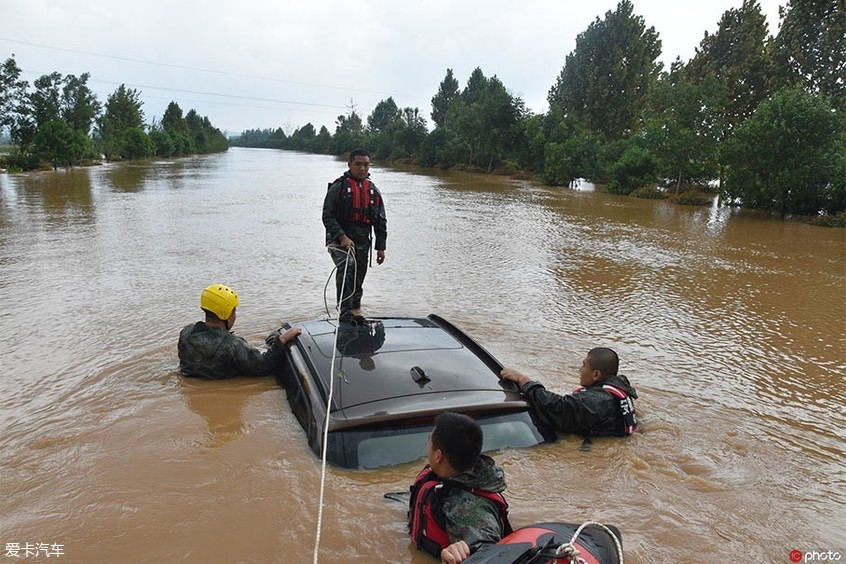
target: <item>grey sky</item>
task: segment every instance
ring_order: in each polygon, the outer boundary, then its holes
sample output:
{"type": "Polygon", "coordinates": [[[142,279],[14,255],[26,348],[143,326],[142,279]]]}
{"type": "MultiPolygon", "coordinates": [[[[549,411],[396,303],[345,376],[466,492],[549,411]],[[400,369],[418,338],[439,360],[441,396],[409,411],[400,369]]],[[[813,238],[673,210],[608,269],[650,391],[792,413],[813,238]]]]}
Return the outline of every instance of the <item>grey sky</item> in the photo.
{"type": "MultiPolygon", "coordinates": [[[[13,54],[29,83],[39,76],[56,71],[64,75],[91,72],[90,86],[102,103],[122,83],[139,90],[147,122],[160,118],[171,99],[185,111],[194,108],[220,129],[232,133],[254,128],[282,127],[288,133],[308,122],[334,130],[336,116],[346,113],[351,101],[365,119],[379,101],[391,95],[400,107],[416,106],[430,122],[431,100],[448,68],[452,68],[462,88],[475,66],[488,76],[495,75],[534,112],[546,112],[546,97],[577,37],[595,19],[616,8],[618,0],[576,1],[571,0],[475,1],[420,0],[300,1],[148,0],[142,3],[113,0],[0,0],[0,62],[13,54]]],[[[687,62],[706,31],[713,34],[724,11],[741,6],[743,0],[633,0],[635,12],[660,34],[665,66],[679,56],[687,62]]],[[[779,0],[759,0],[773,35],[777,32],[779,0]]]]}

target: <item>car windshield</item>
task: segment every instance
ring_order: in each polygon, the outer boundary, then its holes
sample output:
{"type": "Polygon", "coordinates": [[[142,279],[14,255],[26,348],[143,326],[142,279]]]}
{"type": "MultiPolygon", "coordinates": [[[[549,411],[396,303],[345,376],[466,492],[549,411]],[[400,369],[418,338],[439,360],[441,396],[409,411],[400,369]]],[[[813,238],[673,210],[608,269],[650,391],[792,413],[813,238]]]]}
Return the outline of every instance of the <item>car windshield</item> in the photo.
{"type": "MultiPolygon", "coordinates": [[[[373,468],[410,462],[417,460],[425,456],[428,438],[434,422],[429,420],[415,425],[345,430],[330,433],[329,437],[327,457],[340,466],[351,468],[373,468]]],[[[508,448],[519,448],[533,446],[545,441],[527,411],[517,411],[499,415],[475,417],[482,427],[484,436],[483,451],[487,452],[508,448]]]]}

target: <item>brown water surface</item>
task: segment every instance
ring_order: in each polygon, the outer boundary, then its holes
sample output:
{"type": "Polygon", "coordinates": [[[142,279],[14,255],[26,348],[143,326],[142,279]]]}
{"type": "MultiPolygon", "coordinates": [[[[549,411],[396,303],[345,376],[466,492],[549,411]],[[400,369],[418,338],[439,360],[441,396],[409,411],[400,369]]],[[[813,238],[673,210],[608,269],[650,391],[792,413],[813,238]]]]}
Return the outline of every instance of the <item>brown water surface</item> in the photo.
{"type": "MultiPolygon", "coordinates": [[[[846,239],[843,232],[718,208],[696,208],[459,173],[434,176],[374,167],[372,173],[386,200],[390,226],[386,264],[372,268],[365,285],[364,315],[443,315],[470,333],[504,362],[565,393],[577,385],[577,369],[587,349],[604,344],[620,352],[622,369],[638,389],[642,432],[626,440],[596,440],[589,452],[580,452],[578,437],[532,449],[495,453],[507,474],[514,525],[546,520],[606,522],[623,530],[626,562],[787,562],[790,550],[838,550],[846,559],[846,476],[844,422],[846,358],[846,239]]],[[[236,332],[256,344],[281,323],[324,316],[324,291],[332,266],[324,247],[320,213],[327,182],[342,173],[344,164],[330,157],[236,148],[225,155],[0,177],[0,361],[0,537],[8,561],[8,543],[62,545],[61,562],[310,562],[314,557],[321,467],[288,407],[284,392],[269,378],[208,382],[182,379],[177,372],[176,339],[181,326],[199,319],[198,292],[212,281],[230,284],[241,296],[236,332]]],[[[382,494],[406,489],[420,465],[414,464],[375,471],[328,470],[319,553],[322,562],[430,562],[409,545],[404,526],[405,508],[382,494]]]]}

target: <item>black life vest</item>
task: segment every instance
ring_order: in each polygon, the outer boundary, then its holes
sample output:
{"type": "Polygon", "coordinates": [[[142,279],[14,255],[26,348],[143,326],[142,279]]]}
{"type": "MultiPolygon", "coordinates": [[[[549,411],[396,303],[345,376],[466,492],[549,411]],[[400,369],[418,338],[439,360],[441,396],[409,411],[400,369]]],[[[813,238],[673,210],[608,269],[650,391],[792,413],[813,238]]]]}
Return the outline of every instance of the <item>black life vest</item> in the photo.
{"type": "Polygon", "coordinates": [[[474,488],[470,488],[455,481],[440,479],[427,464],[418,474],[411,488],[408,517],[409,521],[410,535],[418,548],[439,559],[441,551],[451,544],[445,525],[445,520],[442,506],[443,496],[449,488],[457,487],[493,502],[498,508],[504,535],[510,534],[512,529],[507,517],[508,504],[500,493],[474,488]]]}
{"type": "Polygon", "coordinates": [[[329,188],[337,182],[342,182],[341,193],[345,218],[352,223],[358,223],[371,226],[381,204],[380,195],[369,179],[359,181],[345,174],[329,184],[329,188]]]}
{"type": "MultiPolygon", "coordinates": [[[[631,435],[636,431],[637,423],[633,401],[629,394],[624,390],[618,387],[608,384],[603,384],[602,389],[618,399],[618,406],[623,422],[623,431],[625,435],[631,435]]],[[[585,391],[587,388],[581,387],[574,390],[574,394],[585,391]]]]}

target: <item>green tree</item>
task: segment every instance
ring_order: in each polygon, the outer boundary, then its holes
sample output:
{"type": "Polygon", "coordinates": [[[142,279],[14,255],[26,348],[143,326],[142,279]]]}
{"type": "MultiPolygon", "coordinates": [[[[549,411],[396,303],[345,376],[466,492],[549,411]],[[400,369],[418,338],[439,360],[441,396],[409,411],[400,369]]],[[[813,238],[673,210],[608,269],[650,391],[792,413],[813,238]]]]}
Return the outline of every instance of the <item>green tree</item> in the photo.
{"type": "Polygon", "coordinates": [[[584,128],[607,140],[623,138],[638,128],[638,121],[653,83],[657,80],[662,66],[657,60],[661,53],[661,41],[653,27],[646,28],[642,17],[634,15],[631,0],[621,0],[614,12],[608,11],[602,21],[598,17],[586,30],[577,36],[575,49],[565,58],[565,65],[548,95],[549,108],[561,108],[565,115],[573,117],[584,128]]]}
{"type": "Polygon", "coordinates": [[[846,113],[846,30],[846,8],[843,0],[788,0],[787,6],[779,6],[781,26],[772,46],[772,54],[776,70],[776,86],[800,84],[807,90],[830,98],[833,107],[842,113],[846,113]]]}
{"type": "Polygon", "coordinates": [[[743,206],[780,212],[783,218],[786,214],[815,215],[822,211],[832,214],[843,211],[846,206],[846,148],[843,135],[843,125],[825,98],[805,92],[800,86],[782,89],[760,105],[756,111],[722,147],[723,158],[727,164],[725,195],[729,202],[743,206]]]}
{"type": "Polygon", "coordinates": [[[309,122],[304,126],[295,130],[290,137],[290,147],[297,150],[310,150],[311,147],[317,135],[314,126],[309,122]]]}
{"type": "Polygon", "coordinates": [[[333,140],[334,142],[334,152],[337,154],[345,153],[355,148],[362,146],[364,141],[364,129],[362,120],[352,104],[347,115],[339,115],[336,120],[336,129],[333,140]]]}
{"type": "Polygon", "coordinates": [[[438,92],[431,100],[432,106],[431,118],[437,127],[445,125],[448,109],[451,103],[458,97],[459,85],[458,81],[454,78],[452,69],[448,68],[446,72],[446,76],[440,84],[438,92]]]}
{"type": "MultiPolygon", "coordinates": [[[[526,114],[524,102],[519,98],[512,96],[497,77],[486,78],[480,68],[475,68],[459,98],[450,105],[445,126],[457,135],[467,149],[459,152],[467,154],[467,164],[471,166],[485,166],[489,172],[509,155],[516,154],[523,137],[522,120],[526,114]]],[[[448,160],[455,160],[456,154],[452,154],[448,160]]]]}
{"type": "Polygon", "coordinates": [[[158,148],[150,137],[142,128],[135,127],[124,130],[122,134],[121,145],[121,157],[125,159],[135,160],[144,159],[155,154],[158,148]]]}
{"type": "Polygon", "coordinates": [[[322,125],[312,145],[313,149],[312,150],[318,153],[324,153],[322,154],[330,153],[332,144],[332,135],[325,126],[322,125]]]}
{"type": "Polygon", "coordinates": [[[716,148],[720,130],[720,110],[722,106],[718,98],[717,84],[710,78],[698,85],[685,79],[678,70],[660,80],[653,93],[644,132],[647,145],[659,163],[659,172],[662,176],[675,179],[676,195],[683,180],[713,179],[716,168],[716,148]]]}
{"type": "Polygon", "coordinates": [[[401,118],[401,113],[392,97],[390,97],[385,100],[380,101],[376,106],[367,119],[369,132],[376,133],[383,131],[393,122],[401,118]]]}
{"type": "Polygon", "coordinates": [[[35,152],[39,159],[50,163],[55,169],[61,166],[72,166],[80,162],[87,147],[88,138],[73,128],[64,119],[52,119],[40,125],[36,132],[34,140],[35,152]]]}
{"type": "Polygon", "coordinates": [[[460,94],[461,100],[467,105],[473,104],[474,102],[478,101],[487,85],[488,81],[480,67],[476,67],[472,72],[465,87],[460,94]]]}
{"type": "Polygon", "coordinates": [[[20,78],[22,70],[18,67],[13,55],[4,62],[0,68],[0,132],[5,128],[11,128],[16,122],[18,113],[25,102],[25,97],[28,83],[20,78]]]}
{"type": "Polygon", "coordinates": [[[69,74],[65,79],[62,91],[62,117],[73,129],[82,133],[87,138],[91,130],[91,127],[101,110],[102,106],[86,83],[90,77],[90,73],[83,73],[79,78],[69,74]]]}
{"type": "Polygon", "coordinates": [[[35,90],[30,93],[28,97],[31,114],[35,122],[36,129],[50,122],[61,118],[61,87],[63,80],[62,75],[56,71],[48,75],[43,75],[35,80],[33,84],[35,90]]]}
{"type": "Polygon", "coordinates": [[[619,159],[611,166],[610,173],[611,179],[606,188],[609,193],[622,194],[626,195],[638,188],[656,183],[658,166],[655,158],[649,150],[641,146],[634,140],[630,140],[624,143],[625,148],[619,159]]]}
{"type": "Polygon", "coordinates": [[[171,101],[168,105],[161,119],[161,127],[166,131],[172,134],[188,132],[188,127],[183,116],[182,110],[176,102],[171,101]]]}
{"type": "MultiPolygon", "coordinates": [[[[144,116],[139,92],[122,84],[107,98],[103,113],[98,120],[96,134],[98,147],[108,160],[130,158],[125,150],[124,143],[129,142],[126,133],[133,130],[143,130],[144,124],[144,116]]],[[[153,128],[157,131],[155,144],[156,148],[155,153],[161,156],[170,156],[172,149],[167,149],[168,144],[164,137],[165,133],[157,128],[153,128]],[[159,150],[159,143],[163,143],[163,149],[159,150]]],[[[136,153],[135,148],[131,152],[136,153]]]]}
{"type": "Polygon", "coordinates": [[[721,99],[725,101],[722,120],[725,129],[721,139],[727,138],[735,128],[745,120],[769,94],[768,83],[770,65],[765,42],[767,38],[767,23],[757,0],[745,0],[740,8],[727,10],[721,17],[718,31],[714,34],[705,33],[693,59],[685,67],[686,77],[694,83],[703,84],[708,80],[714,80],[719,86],[721,99]]]}
{"type": "Polygon", "coordinates": [[[581,178],[594,178],[601,148],[601,144],[598,138],[589,133],[574,134],[564,142],[552,142],[547,144],[544,151],[544,160],[542,178],[545,183],[551,185],[569,185],[581,178]]]}

